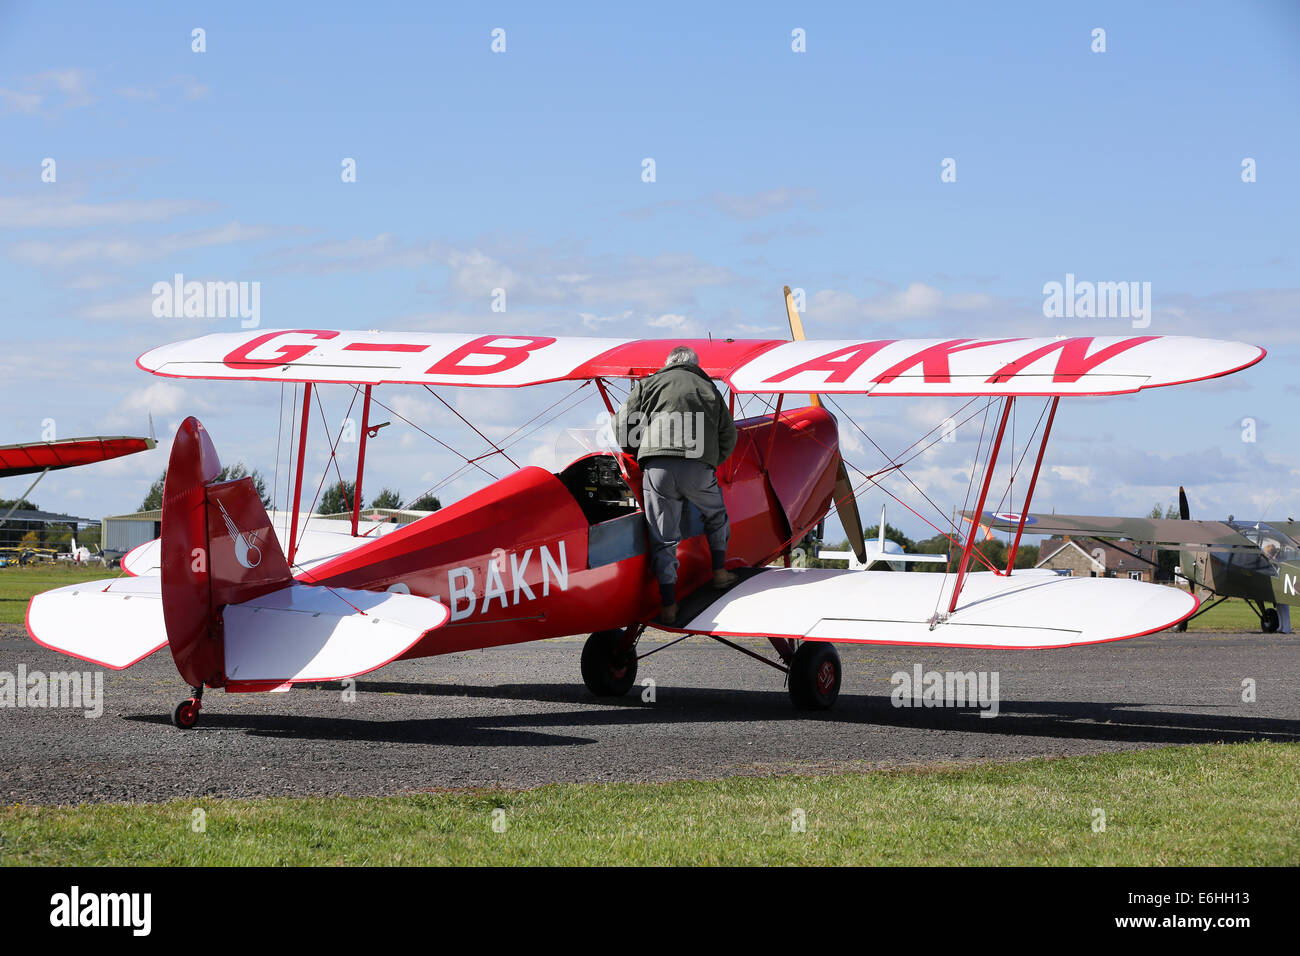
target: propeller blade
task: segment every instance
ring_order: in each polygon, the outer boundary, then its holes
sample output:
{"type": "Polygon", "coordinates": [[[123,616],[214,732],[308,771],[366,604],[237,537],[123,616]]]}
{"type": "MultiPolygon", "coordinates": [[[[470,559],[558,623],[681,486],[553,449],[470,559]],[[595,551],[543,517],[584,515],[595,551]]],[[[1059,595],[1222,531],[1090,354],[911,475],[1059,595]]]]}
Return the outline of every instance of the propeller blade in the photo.
{"type": "Polygon", "coordinates": [[[866,564],[867,554],[862,522],[853,488],[845,464],[841,458],[838,465],[833,495],[837,512],[846,534],[850,545],[859,562],[866,564]]]}
{"type": "Polygon", "coordinates": [[[1179,512],[1181,520],[1188,520],[1190,517],[1190,510],[1188,500],[1184,489],[1180,485],[1179,492],[1179,512]]]}
{"type": "MultiPolygon", "coordinates": [[[[789,286],[784,286],[784,298],[792,340],[797,341],[804,341],[806,337],[804,331],[801,318],[794,304],[793,297],[789,286]]],[[[821,402],[818,394],[809,394],[810,402],[814,407],[821,407],[821,402]]]]}
{"type": "MultiPolygon", "coordinates": [[[[838,463],[834,494],[836,509],[852,549],[859,562],[866,564],[867,554],[862,522],[853,488],[844,462],[841,457],[838,463]]],[[[801,342],[806,338],[802,323],[789,286],[784,286],[784,298],[792,339],[801,342]]],[[[822,407],[818,394],[809,394],[810,402],[814,407],[822,407]]],[[[881,531],[881,549],[883,552],[884,522],[882,510],[881,531]]]]}

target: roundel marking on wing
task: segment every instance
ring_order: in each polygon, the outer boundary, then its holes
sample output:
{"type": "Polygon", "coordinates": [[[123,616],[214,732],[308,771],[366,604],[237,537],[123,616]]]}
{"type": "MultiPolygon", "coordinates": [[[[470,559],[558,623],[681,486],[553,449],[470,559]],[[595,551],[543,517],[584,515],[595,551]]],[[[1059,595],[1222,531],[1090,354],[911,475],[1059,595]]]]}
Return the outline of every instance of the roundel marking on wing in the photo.
{"type": "MultiPolygon", "coordinates": [[[[1003,512],[991,513],[991,517],[1000,520],[1010,522],[1018,522],[1023,518],[1019,513],[1003,512]]],[[[1032,525],[1037,523],[1037,519],[1031,516],[1026,515],[1023,519],[1026,525],[1032,525]]]]}

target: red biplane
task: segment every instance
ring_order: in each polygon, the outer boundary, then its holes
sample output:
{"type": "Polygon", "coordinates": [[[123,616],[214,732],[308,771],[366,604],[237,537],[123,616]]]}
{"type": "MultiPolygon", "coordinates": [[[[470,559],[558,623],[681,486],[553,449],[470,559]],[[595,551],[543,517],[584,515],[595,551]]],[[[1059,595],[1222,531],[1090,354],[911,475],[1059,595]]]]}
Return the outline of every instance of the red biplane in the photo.
{"type": "MultiPolygon", "coordinates": [[[[37,595],[28,607],[28,633],[45,646],[113,668],[126,667],[167,644],[192,693],[173,713],[177,726],[194,726],[205,686],[233,691],[279,691],[298,683],[351,678],[394,661],[589,632],[580,667],[586,685],[598,695],[622,695],[636,682],[639,636],[659,608],[658,589],[648,566],[637,462],[616,449],[586,453],[558,472],[525,466],[435,513],[376,538],[361,534],[353,511],[354,547],[304,568],[299,560],[300,520],[287,521],[282,542],[248,479],[215,483],[221,465],[205,427],[189,417],[175,436],[165,483],[159,574],[75,585],[37,595]]],[[[838,422],[818,396],[966,396],[988,423],[971,471],[976,514],[984,511],[1014,403],[1036,396],[1045,400],[1021,462],[1037,448],[1021,511],[1027,512],[1060,397],[1119,394],[1227,375],[1259,362],[1265,350],[1233,342],[1160,336],[925,340],[805,341],[787,290],[787,306],[796,340],[690,340],[706,372],[727,386],[733,409],[748,396],[767,396],[765,413],[738,419],[739,444],[717,473],[733,525],[727,566],[743,570],[740,582],[724,593],[708,587],[711,562],[697,514],[679,550],[679,633],[708,636],[786,671],[791,698],[801,708],[828,708],[838,695],[842,671],[833,642],[1000,648],[1051,648],[1123,639],[1167,628],[1195,612],[1197,599],[1177,589],[1126,580],[1059,577],[1049,572],[1011,572],[1020,528],[1006,568],[995,568],[980,554],[973,529],[952,534],[959,556],[948,574],[791,568],[791,548],[836,508],[859,558],[866,560],[854,492],[906,464],[901,455],[854,484],[840,450],[838,422]],[[730,640],[739,636],[768,637],[779,659],[766,658],[730,640]],[[811,395],[807,407],[783,408],[788,395],[811,395]]],[[[359,500],[374,388],[395,385],[513,388],[573,380],[615,411],[617,382],[658,370],[676,340],[291,329],[211,335],[154,349],[138,359],[140,368],[160,376],[294,383],[302,389],[292,515],[299,515],[312,392],[334,383],[363,402],[355,497],[359,500]]]]}
{"type": "MultiPolygon", "coordinates": [[[[36,477],[0,520],[0,525],[8,521],[48,472],[81,466],[109,460],[153,449],[156,442],[151,438],[124,436],[95,436],[15,444],[0,446],[0,478],[31,474],[36,477]]],[[[78,552],[73,539],[73,552],[78,552]]]]}

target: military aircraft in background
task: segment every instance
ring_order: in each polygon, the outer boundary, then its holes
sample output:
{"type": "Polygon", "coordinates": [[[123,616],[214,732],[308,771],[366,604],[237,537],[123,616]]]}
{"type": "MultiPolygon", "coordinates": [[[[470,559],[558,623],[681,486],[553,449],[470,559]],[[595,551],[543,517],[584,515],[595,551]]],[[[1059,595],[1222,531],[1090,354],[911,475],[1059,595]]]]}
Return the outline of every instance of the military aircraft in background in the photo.
{"type": "MultiPolygon", "coordinates": [[[[1226,521],[1192,520],[1185,490],[1179,487],[1179,518],[1172,519],[1041,514],[982,513],[980,524],[995,531],[1015,531],[1023,516],[1026,531],[1033,534],[1060,535],[1102,541],[1114,546],[1116,538],[1179,552],[1179,573],[1194,588],[1200,588],[1215,596],[1215,601],[1202,605],[1189,621],[1230,597],[1242,598],[1258,617],[1262,633],[1291,633],[1290,606],[1300,603],[1300,526],[1290,517],[1279,520],[1242,521],[1230,516],[1226,521]]],[[[1176,627],[1186,630],[1186,620],[1176,627]]],[[[1149,560],[1131,551],[1136,559],[1149,560]]]]}

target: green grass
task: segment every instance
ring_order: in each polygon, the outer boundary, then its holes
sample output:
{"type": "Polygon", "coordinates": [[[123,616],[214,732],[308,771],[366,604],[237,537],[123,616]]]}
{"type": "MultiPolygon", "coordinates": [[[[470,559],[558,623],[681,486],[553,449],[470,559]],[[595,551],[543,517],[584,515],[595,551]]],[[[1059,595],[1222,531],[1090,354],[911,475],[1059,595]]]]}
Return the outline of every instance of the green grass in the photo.
{"type": "MultiPolygon", "coordinates": [[[[1227,599],[1191,622],[1187,628],[1192,631],[1260,632],[1259,618],[1242,599],[1227,599]]],[[[1293,626],[1300,625],[1300,614],[1293,621],[1293,626]]],[[[1207,604],[1214,600],[1213,595],[1204,600],[1202,604],[1207,604]]]]}
{"type": "Polygon", "coordinates": [[[84,581],[117,577],[122,572],[102,567],[87,568],[69,564],[43,563],[24,567],[16,565],[0,568],[0,624],[24,625],[27,606],[31,597],[40,592],[84,581]]]}
{"type": "Polygon", "coordinates": [[[1201,864],[1296,865],[1300,860],[1300,747],[1291,744],[1255,743],[1171,748],[1130,753],[919,770],[652,784],[557,784],[531,790],[465,790],[383,798],[197,799],[150,805],[0,808],[0,863],[82,865],[503,864],[1037,864],[1186,865],[1201,864]],[[1106,811],[1105,832],[1093,832],[1094,807],[1106,811]],[[206,814],[206,832],[192,832],[193,812],[206,814]],[[791,821],[800,809],[806,816],[806,832],[794,832],[791,821]],[[493,831],[492,816],[500,809],[505,832],[493,831]]]}

